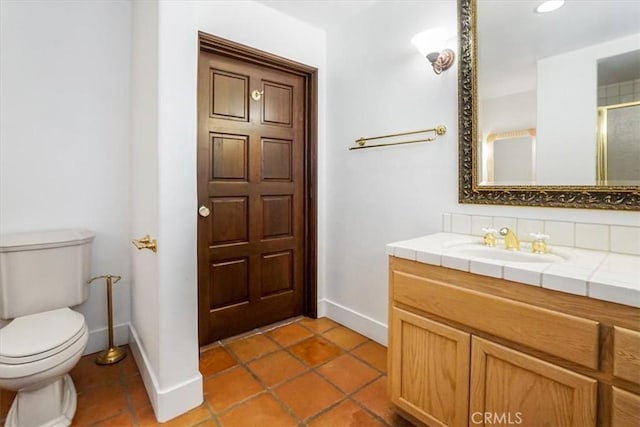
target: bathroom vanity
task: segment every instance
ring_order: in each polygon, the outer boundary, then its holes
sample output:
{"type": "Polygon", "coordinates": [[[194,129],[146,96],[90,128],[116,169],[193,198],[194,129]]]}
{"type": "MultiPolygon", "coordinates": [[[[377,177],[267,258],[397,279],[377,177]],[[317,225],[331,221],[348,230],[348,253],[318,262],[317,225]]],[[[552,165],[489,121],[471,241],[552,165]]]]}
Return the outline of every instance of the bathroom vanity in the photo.
{"type": "MultiPolygon", "coordinates": [[[[431,239],[410,241],[388,246],[389,260],[389,345],[388,372],[390,398],[399,411],[428,425],[441,426],[506,425],[593,426],[640,426],[640,308],[583,295],[577,295],[546,288],[543,284],[521,283],[503,278],[509,270],[512,278],[519,269],[524,281],[528,277],[542,277],[543,265],[548,269],[552,262],[529,266],[521,260],[495,262],[502,274],[491,274],[491,260],[477,255],[466,260],[468,268],[444,266],[466,259],[447,249],[443,242],[456,241],[458,246],[467,237],[440,233],[431,239]]],[[[481,244],[478,237],[461,245],[481,244]]]]}

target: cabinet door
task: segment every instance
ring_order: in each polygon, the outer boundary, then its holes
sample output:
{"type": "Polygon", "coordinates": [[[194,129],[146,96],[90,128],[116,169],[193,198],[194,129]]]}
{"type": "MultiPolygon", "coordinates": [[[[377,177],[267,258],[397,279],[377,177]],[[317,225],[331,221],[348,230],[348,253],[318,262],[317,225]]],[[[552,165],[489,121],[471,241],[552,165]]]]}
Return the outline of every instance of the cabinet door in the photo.
{"type": "Polygon", "coordinates": [[[397,308],[392,307],[390,327],[389,352],[390,362],[389,377],[391,401],[399,407],[420,420],[432,426],[466,426],[468,410],[468,390],[470,343],[470,335],[455,329],[427,319],[397,308]]]}
{"type": "Polygon", "coordinates": [[[470,425],[500,425],[519,424],[529,426],[570,426],[583,427],[594,426],[596,422],[597,381],[549,363],[474,336],[472,341],[471,364],[470,425]]]}
{"type": "Polygon", "coordinates": [[[613,386],[612,397],[612,420],[611,425],[614,427],[636,427],[640,426],[640,396],[624,391],[613,386]]]}
{"type": "Polygon", "coordinates": [[[616,326],[614,329],[614,366],[613,370],[614,376],[639,384],[640,384],[640,332],[634,331],[616,326]]]}

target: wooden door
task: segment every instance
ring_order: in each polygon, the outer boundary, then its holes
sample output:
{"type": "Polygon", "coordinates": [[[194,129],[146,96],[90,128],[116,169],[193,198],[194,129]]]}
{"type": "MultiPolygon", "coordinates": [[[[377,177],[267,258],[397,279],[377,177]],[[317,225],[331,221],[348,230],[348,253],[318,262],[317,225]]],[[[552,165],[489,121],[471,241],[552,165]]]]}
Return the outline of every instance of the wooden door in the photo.
{"type": "Polygon", "coordinates": [[[474,336],[472,340],[471,363],[470,425],[503,425],[588,427],[596,424],[596,404],[597,381],[549,363],[474,336]]]}
{"type": "Polygon", "coordinates": [[[396,405],[418,419],[432,426],[466,426],[468,411],[470,339],[469,334],[400,309],[392,307],[389,346],[390,365],[389,370],[389,386],[391,401],[396,405]]]}
{"type": "Polygon", "coordinates": [[[201,345],[280,320],[302,314],[305,278],[305,193],[305,119],[305,76],[230,56],[201,50],[199,59],[198,92],[198,178],[199,220],[198,224],[199,336],[201,345]]]}

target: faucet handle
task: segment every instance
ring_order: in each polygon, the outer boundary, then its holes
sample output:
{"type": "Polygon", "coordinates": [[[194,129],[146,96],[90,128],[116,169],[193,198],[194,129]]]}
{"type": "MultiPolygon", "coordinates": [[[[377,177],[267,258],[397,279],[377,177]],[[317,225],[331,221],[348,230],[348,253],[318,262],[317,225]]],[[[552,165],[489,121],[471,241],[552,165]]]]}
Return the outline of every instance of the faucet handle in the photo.
{"type": "Polygon", "coordinates": [[[547,240],[551,237],[549,235],[542,233],[530,233],[530,236],[534,238],[532,245],[532,253],[545,254],[548,252],[547,244],[547,240]]]}
{"type": "Polygon", "coordinates": [[[534,240],[544,240],[542,241],[549,239],[550,237],[549,235],[542,233],[532,233],[534,232],[530,233],[530,236],[534,238],[534,240]]]}
{"type": "Polygon", "coordinates": [[[483,239],[483,243],[485,246],[494,247],[496,246],[496,240],[497,240],[496,236],[497,230],[493,228],[482,228],[482,231],[486,233],[484,234],[483,239]]]}

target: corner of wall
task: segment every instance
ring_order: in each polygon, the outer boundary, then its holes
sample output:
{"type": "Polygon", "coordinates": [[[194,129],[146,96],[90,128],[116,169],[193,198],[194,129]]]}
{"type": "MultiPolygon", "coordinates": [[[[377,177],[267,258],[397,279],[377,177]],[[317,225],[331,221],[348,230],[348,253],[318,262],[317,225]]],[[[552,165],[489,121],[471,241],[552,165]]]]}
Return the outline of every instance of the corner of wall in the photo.
{"type": "Polygon", "coordinates": [[[157,420],[162,423],[174,418],[191,409],[200,405],[203,400],[203,381],[200,373],[188,380],[175,386],[164,389],[160,387],[157,374],[150,363],[148,357],[137,333],[133,326],[129,324],[130,348],[139,370],[157,420]]]}
{"type": "Polygon", "coordinates": [[[327,299],[318,300],[318,317],[327,317],[364,335],[382,345],[387,346],[387,340],[388,336],[387,332],[388,326],[368,316],[332,301],[327,299]]]}

